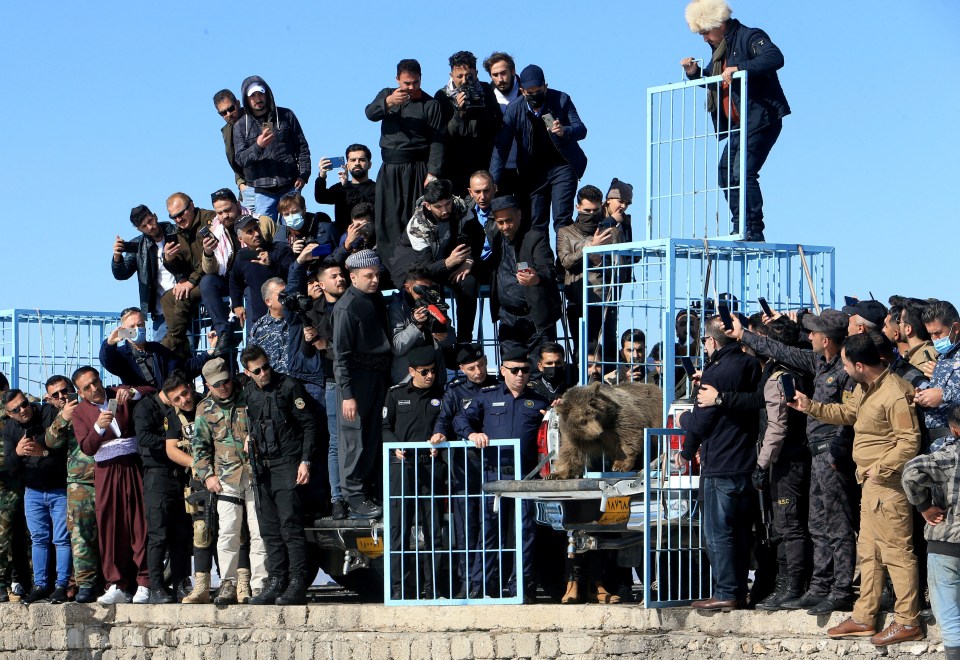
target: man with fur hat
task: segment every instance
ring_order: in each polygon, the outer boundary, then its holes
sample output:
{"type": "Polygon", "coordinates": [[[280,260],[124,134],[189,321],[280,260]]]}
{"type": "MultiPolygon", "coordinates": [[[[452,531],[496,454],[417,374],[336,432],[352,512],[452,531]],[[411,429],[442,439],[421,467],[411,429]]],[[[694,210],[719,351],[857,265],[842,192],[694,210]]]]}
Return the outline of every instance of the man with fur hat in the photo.
{"type": "MultiPolygon", "coordinates": [[[[740,86],[732,82],[732,75],[738,71],[749,72],[748,96],[745,102],[748,133],[746,139],[746,208],[742,210],[745,225],[744,238],[748,241],[764,241],[763,202],[758,180],[760,170],[781,132],[783,117],[791,113],[776,72],[785,65],[783,54],[762,29],[746,27],[731,16],[731,10],[724,0],[695,0],[686,7],[685,16],[691,31],[700,34],[711,47],[712,53],[708,76],[723,75],[722,83],[709,86],[707,105],[720,139],[729,138],[719,161],[719,185],[726,191],[733,218],[734,233],[738,232],[741,213],[739,206],[739,166],[741,151],[739,126],[740,86]]],[[[691,81],[705,75],[692,56],[680,60],[686,74],[691,81]]]]}

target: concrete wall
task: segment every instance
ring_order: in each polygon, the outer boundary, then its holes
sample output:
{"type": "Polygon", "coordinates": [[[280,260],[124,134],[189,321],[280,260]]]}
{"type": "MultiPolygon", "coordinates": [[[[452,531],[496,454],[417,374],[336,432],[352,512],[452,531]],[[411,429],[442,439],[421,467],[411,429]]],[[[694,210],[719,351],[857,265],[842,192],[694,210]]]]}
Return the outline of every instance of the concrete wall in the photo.
{"type": "MultiPolygon", "coordinates": [[[[847,616],[811,617],[802,612],[738,612],[703,615],[686,609],[648,610],[632,605],[423,607],[386,608],[382,606],[322,604],[300,607],[232,606],[221,610],[211,605],[126,605],[106,607],[70,603],[66,605],[0,605],[0,656],[24,660],[131,659],[302,660],[333,658],[355,660],[408,659],[463,660],[505,658],[623,658],[708,660],[721,657],[822,658],[874,658],[879,654],[867,640],[832,641],[824,631],[847,616]]],[[[879,651],[894,658],[943,657],[937,629],[931,626],[926,640],[879,651]]]]}

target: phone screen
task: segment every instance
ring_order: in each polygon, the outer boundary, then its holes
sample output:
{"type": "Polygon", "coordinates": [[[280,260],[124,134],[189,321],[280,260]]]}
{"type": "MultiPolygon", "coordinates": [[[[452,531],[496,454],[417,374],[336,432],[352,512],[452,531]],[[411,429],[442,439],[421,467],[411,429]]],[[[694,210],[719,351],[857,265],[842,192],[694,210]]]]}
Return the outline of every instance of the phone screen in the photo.
{"type": "Polygon", "coordinates": [[[794,380],[792,374],[782,374],[780,379],[783,390],[785,401],[793,401],[796,397],[796,392],[794,380]]]}
{"type": "Polygon", "coordinates": [[[772,311],[765,298],[761,297],[758,298],[758,302],[763,312],[768,316],[773,316],[772,311]]]}
{"type": "Polygon", "coordinates": [[[726,330],[733,330],[733,319],[729,309],[726,304],[718,304],[717,309],[719,316],[720,316],[726,330]]]}

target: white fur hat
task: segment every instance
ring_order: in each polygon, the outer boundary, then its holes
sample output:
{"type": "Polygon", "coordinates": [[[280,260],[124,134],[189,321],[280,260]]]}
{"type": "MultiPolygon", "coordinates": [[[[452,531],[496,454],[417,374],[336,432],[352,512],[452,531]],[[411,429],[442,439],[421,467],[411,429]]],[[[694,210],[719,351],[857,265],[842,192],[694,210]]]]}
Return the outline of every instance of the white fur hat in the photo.
{"type": "Polygon", "coordinates": [[[699,33],[718,28],[730,18],[732,12],[728,4],[723,0],[694,0],[688,4],[685,10],[685,17],[691,32],[699,33]]]}

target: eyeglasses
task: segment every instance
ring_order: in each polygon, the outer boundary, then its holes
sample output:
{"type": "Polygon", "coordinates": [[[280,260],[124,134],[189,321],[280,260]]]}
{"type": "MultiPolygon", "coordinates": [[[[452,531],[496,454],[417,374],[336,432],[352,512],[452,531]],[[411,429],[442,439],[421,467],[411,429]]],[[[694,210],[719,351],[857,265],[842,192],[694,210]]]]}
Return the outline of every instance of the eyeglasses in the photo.
{"type": "Polygon", "coordinates": [[[219,389],[223,387],[228,383],[231,381],[228,379],[224,379],[212,384],[211,382],[210,387],[212,388],[219,389]]]}
{"type": "Polygon", "coordinates": [[[271,365],[267,364],[262,366],[255,369],[248,369],[252,374],[256,375],[260,375],[262,372],[271,370],[271,365]]]}
{"type": "Polygon", "coordinates": [[[424,368],[422,369],[414,369],[421,377],[425,377],[429,374],[436,374],[436,368],[424,368]]]}
{"type": "Polygon", "coordinates": [[[524,374],[528,374],[532,371],[530,366],[523,366],[521,367],[503,367],[513,375],[517,375],[521,373],[524,374]]]}
{"type": "Polygon", "coordinates": [[[179,220],[190,208],[193,204],[191,200],[178,214],[169,214],[169,218],[172,220],[179,220]]]}
{"type": "Polygon", "coordinates": [[[237,109],[235,104],[233,104],[221,111],[218,111],[221,116],[225,116],[228,114],[233,113],[237,109]]]}
{"type": "Polygon", "coordinates": [[[64,398],[70,393],[69,389],[65,388],[51,393],[48,396],[51,398],[64,398]]]}
{"type": "Polygon", "coordinates": [[[20,414],[30,407],[30,401],[25,401],[17,407],[8,410],[8,414],[20,414]]]}

